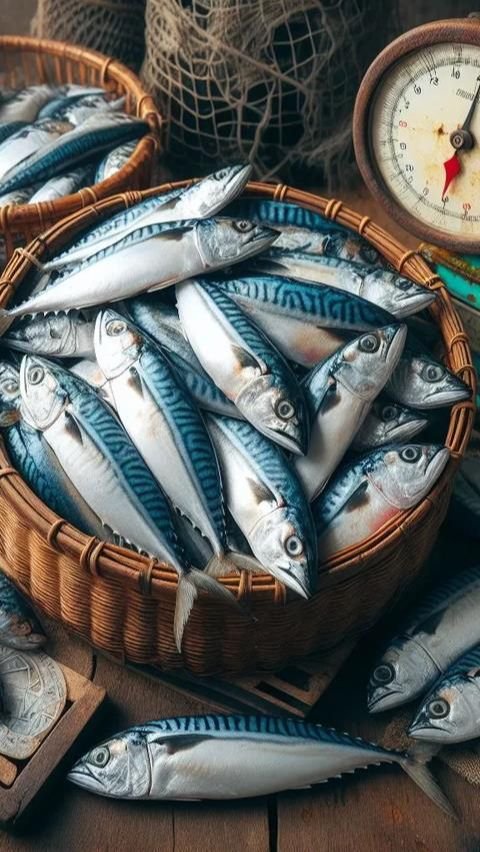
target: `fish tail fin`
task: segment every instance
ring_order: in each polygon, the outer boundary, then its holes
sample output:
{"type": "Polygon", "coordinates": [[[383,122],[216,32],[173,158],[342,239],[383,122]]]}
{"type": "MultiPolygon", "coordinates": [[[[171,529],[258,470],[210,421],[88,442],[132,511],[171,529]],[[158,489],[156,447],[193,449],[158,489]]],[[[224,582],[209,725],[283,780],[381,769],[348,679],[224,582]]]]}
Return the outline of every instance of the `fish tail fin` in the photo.
{"type": "MultiPolygon", "coordinates": [[[[457,820],[458,817],[453,807],[446,796],[443,792],[426,764],[434,755],[439,749],[439,747],[429,747],[425,750],[422,743],[419,748],[415,746],[405,757],[400,764],[404,770],[410,777],[437,806],[453,819],[457,820]]],[[[431,744],[424,744],[428,746],[431,744]]]]}
{"type": "Polygon", "coordinates": [[[8,330],[12,324],[14,320],[9,311],[5,309],[0,309],[0,337],[2,337],[8,330]]]}
{"type": "Polygon", "coordinates": [[[191,568],[189,572],[179,577],[174,622],[174,635],[177,648],[180,653],[184,630],[194,603],[200,590],[202,590],[232,606],[244,615],[245,610],[232,593],[214,578],[195,568],[191,568]]]}

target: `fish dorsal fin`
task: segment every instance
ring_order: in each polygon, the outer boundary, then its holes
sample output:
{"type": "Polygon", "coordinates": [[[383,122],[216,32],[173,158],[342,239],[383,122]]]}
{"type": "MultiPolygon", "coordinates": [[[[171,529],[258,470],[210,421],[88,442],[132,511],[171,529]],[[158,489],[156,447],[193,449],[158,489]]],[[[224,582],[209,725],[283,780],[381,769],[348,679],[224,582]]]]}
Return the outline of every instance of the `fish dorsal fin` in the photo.
{"type": "Polygon", "coordinates": [[[235,357],[240,364],[242,368],[260,369],[262,373],[265,371],[265,365],[250,351],[236,344],[232,344],[231,348],[235,357]]]}

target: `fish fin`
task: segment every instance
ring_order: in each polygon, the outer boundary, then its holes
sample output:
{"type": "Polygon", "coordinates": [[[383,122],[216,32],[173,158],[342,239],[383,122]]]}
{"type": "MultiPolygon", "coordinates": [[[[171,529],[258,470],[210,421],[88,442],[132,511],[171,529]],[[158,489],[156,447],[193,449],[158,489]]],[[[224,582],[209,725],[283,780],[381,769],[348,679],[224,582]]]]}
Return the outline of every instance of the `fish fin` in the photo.
{"type": "MultiPolygon", "coordinates": [[[[428,797],[449,816],[453,819],[458,820],[458,816],[448,799],[439,786],[433,775],[425,763],[425,757],[422,757],[423,752],[414,748],[410,753],[408,753],[400,764],[404,770],[428,797]]],[[[431,749],[427,761],[432,756],[431,749]]]]}
{"type": "Polygon", "coordinates": [[[266,501],[272,501],[274,497],[270,489],[259,481],[248,477],[248,482],[252,492],[255,501],[259,504],[266,501]]]}
{"type": "Polygon", "coordinates": [[[219,554],[213,554],[204,569],[204,573],[211,577],[215,578],[227,575],[233,573],[238,574],[239,570],[236,564],[225,554],[217,555],[219,554]]]}
{"type": "Polygon", "coordinates": [[[132,390],[133,390],[142,397],[144,396],[144,386],[141,378],[137,370],[133,367],[129,369],[128,378],[128,383],[132,390]]]}
{"type": "Polygon", "coordinates": [[[177,648],[180,653],[184,630],[199,590],[206,591],[211,595],[235,607],[245,615],[245,610],[230,591],[222,586],[216,579],[195,568],[191,568],[189,572],[179,577],[174,622],[174,635],[177,648]]]}
{"type": "Polygon", "coordinates": [[[83,444],[83,436],[81,427],[77,421],[74,415],[70,412],[65,413],[66,424],[66,428],[71,438],[80,444],[83,444]]]}
{"type": "Polygon", "coordinates": [[[238,570],[245,570],[251,573],[266,573],[266,570],[262,564],[252,555],[245,554],[237,551],[230,551],[229,556],[230,560],[238,570]]]}
{"type": "Polygon", "coordinates": [[[213,739],[213,737],[206,734],[194,734],[196,733],[181,735],[169,736],[161,732],[152,738],[149,737],[147,741],[149,746],[154,745],[165,746],[169,754],[172,755],[176,753],[192,747],[200,742],[213,739]]]}
{"type": "Polygon", "coordinates": [[[233,344],[231,346],[232,352],[242,368],[251,368],[264,370],[264,366],[255,355],[239,345],[233,344]]]}
{"type": "Polygon", "coordinates": [[[342,511],[346,510],[349,511],[355,509],[355,503],[363,497],[368,488],[368,482],[363,480],[360,484],[349,493],[342,507],[342,511]]]}
{"type": "Polygon", "coordinates": [[[163,289],[171,285],[176,284],[178,280],[178,276],[171,277],[172,278],[153,285],[144,292],[147,293],[153,293],[163,289]]]}
{"type": "Polygon", "coordinates": [[[0,337],[4,335],[8,330],[14,321],[15,318],[10,314],[8,310],[4,309],[0,309],[0,337]]]}

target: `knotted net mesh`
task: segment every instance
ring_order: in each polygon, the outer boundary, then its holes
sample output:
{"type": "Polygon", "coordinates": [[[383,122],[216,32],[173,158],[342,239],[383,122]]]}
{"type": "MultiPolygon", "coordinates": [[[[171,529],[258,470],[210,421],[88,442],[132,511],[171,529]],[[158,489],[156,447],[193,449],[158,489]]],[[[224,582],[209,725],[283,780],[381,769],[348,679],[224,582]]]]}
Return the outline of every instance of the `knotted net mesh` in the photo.
{"type": "Polygon", "coordinates": [[[38,0],[37,12],[32,23],[32,34],[38,37],[62,40],[79,44],[95,49],[111,57],[118,59],[135,69],[139,68],[142,62],[145,49],[144,26],[145,0],[38,0]]]}
{"type": "Polygon", "coordinates": [[[146,56],[142,75],[166,119],[167,148],[177,170],[190,174],[217,164],[248,159],[254,164],[257,177],[299,178],[304,172],[331,185],[349,177],[352,166],[351,121],[354,98],[363,73],[384,40],[389,12],[376,0],[198,0],[146,0],[146,56]]]}

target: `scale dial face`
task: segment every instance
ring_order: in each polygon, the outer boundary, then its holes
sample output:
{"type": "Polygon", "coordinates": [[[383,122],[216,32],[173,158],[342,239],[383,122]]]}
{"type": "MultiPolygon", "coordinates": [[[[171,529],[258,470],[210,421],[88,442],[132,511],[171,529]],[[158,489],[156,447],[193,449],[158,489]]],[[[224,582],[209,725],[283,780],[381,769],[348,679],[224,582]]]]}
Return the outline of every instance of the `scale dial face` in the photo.
{"type": "Polygon", "coordinates": [[[403,35],[386,48],[371,65],[361,84],[354,112],[354,141],[358,165],[369,188],[403,227],[426,240],[459,251],[480,252],[480,20],[457,19],[424,25],[403,35]]]}

